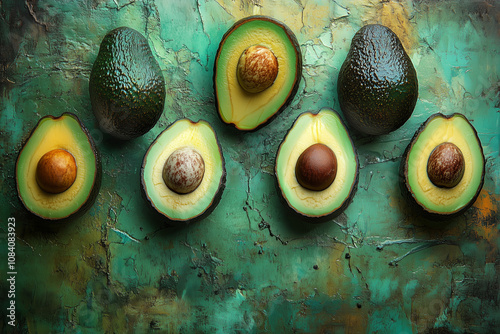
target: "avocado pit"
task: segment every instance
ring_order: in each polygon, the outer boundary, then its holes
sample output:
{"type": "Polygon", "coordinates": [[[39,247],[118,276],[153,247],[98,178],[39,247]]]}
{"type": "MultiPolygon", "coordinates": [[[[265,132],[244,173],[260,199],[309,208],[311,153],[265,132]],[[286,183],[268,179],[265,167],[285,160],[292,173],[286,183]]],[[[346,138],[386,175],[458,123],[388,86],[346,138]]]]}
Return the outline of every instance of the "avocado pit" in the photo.
{"type": "Polygon", "coordinates": [[[295,169],[296,179],[301,186],[307,189],[317,191],[321,191],[329,187],[335,179],[337,172],[337,160],[333,151],[327,146],[321,143],[317,143],[310,146],[302,152],[297,161],[295,169]]]}
{"type": "Polygon", "coordinates": [[[240,56],[237,67],[237,72],[238,82],[244,90],[250,93],[258,93],[263,91],[273,84],[278,74],[278,62],[276,57],[270,49],[261,45],[254,45],[247,48],[240,56]]]}
{"type": "Polygon", "coordinates": [[[188,194],[195,190],[200,184],[203,178],[205,170],[205,166],[203,158],[198,151],[190,147],[183,147],[174,151],[168,158],[165,163],[162,174],[163,179],[168,188],[179,194],[188,194]]]}
{"type": "Polygon", "coordinates": [[[61,149],[54,149],[44,154],[38,162],[36,170],[36,180],[41,189],[48,193],[59,194],[69,189],[76,179],[77,171],[77,167],[75,159],[72,154],[65,150],[61,149]]]}
{"type": "Polygon", "coordinates": [[[454,144],[450,142],[445,142],[435,147],[429,157],[427,165],[427,173],[432,183],[437,187],[452,188],[456,186],[462,180],[465,169],[465,164],[464,157],[460,149],[454,144]]]}

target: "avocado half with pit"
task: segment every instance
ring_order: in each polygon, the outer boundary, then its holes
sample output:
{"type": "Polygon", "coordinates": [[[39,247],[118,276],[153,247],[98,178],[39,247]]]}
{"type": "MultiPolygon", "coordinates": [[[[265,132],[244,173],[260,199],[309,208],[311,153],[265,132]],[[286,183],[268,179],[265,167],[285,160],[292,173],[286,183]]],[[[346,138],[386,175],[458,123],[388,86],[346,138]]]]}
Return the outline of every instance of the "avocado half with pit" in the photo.
{"type": "Polygon", "coordinates": [[[220,200],[224,189],[226,176],[224,159],[220,145],[213,129],[208,122],[202,120],[195,122],[188,119],[180,119],[172,124],[159,135],[150,146],[144,157],[141,172],[141,181],[143,194],[148,203],[160,214],[170,222],[192,222],[205,217],[213,211],[220,200]]]}
{"type": "Polygon", "coordinates": [[[416,208],[426,216],[433,219],[443,219],[459,215],[473,205],[481,190],[484,182],[485,168],[485,159],[481,143],[476,131],[470,122],[464,115],[457,113],[448,116],[438,113],[429,117],[416,132],[403,154],[400,171],[403,193],[416,208]]]}
{"type": "Polygon", "coordinates": [[[359,164],[357,154],[353,143],[344,123],[336,111],[325,108],[316,113],[306,112],[300,115],[289,130],[280,146],[277,154],[275,170],[278,185],[283,198],[291,209],[303,217],[308,218],[312,221],[321,221],[335,218],[347,208],[356,193],[359,174],[359,164]]]}
{"type": "Polygon", "coordinates": [[[92,205],[99,191],[101,180],[101,165],[99,155],[93,140],[87,129],[77,116],[71,113],[65,113],[58,117],[48,116],[41,118],[30,134],[19,154],[16,165],[16,182],[18,195],[27,210],[39,217],[48,220],[57,220],[75,216],[82,213],[92,205]]]}
{"type": "Polygon", "coordinates": [[[292,101],[298,89],[302,71],[302,59],[300,47],[294,34],[285,24],[269,17],[263,16],[251,16],[236,22],[224,35],[221,41],[216,55],[214,67],[214,85],[217,110],[223,122],[234,125],[238,130],[254,130],[268,123],[292,101]]]}

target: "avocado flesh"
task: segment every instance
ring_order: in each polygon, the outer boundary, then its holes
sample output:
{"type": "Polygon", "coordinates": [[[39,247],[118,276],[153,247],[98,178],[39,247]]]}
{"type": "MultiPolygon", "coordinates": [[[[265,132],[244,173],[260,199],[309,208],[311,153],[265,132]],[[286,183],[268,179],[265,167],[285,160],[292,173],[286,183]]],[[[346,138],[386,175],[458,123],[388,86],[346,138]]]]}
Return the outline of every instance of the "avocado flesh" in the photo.
{"type": "Polygon", "coordinates": [[[300,48],[296,39],[292,32],[281,23],[272,19],[260,16],[253,16],[238,22],[224,35],[218,50],[215,63],[214,83],[217,107],[220,117],[225,123],[232,124],[241,130],[253,130],[265,124],[290,103],[297,91],[302,69],[302,62],[300,48]],[[237,79],[237,67],[240,56],[248,47],[257,44],[269,48],[274,54],[278,61],[278,73],[274,82],[270,87],[259,93],[249,93],[242,88],[237,79]]]}
{"type": "Polygon", "coordinates": [[[153,208],[171,221],[191,221],[204,215],[214,208],[221,196],[225,183],[225,167],[222,152],[213,129],[206,121],[201,120],[195,123],[187,119],[182,119],[175,122],[161,133],[151,145],[144,157],[141,174],[141,179],[144,195],[153,208]],[[191,147],[198,151],[204,160],[205,170],[202,181],[194,191],[186,194],[179,194],[168,188],[163,179],[162,172],[166,161],[171,154],[178,149],[186,146],[191,147]]]}
{"type": "Polygon", "coordinates": [[[438,215],[449,215],[461,213],[473,204],[481,189],[484,181],[485,161],[480,141],[475,130],[464,115],[456,113],[450,116],[445,116],[441,114],[436,114],[430,117],[419,129],[408,146],[402,160],[403,166],[405,187],[415,202],[427,212],[438,215]],[[428,158],[435,147],[444,142],[450,142],[456,145],[462,152],[465,163],[465,170],[462,179],[455,187],[449,188],[438,187],[432,183],[427,174],[427,164],[428,158]]]}
{"type": "Polygon", "coordinates": [[[98,54],[92,69],[89,81],[89,89],[92,108],[102,130],[106,133],[120,139],[126,140],[138,137],[149,131],[157,122],[163,111],[166,91],[164,78],[159,65],[153,55],[146,39],[139,32],[127,27],[120,27],[109,32],[102,40],[98,54]]]}
{"type": "Polygon", "coordinates": [[[339,72],[337,90],[341,109],[349,125],[360,133],[368,135],[377,135],[386,134],[399,128],[411,117],[418,97],[418,82],[415,68],[397,36],[388,28],[381,25],[375,24],[362,27],[354,36],[347,56],[339,72]]]}
{"type": "Polygon", "coordinates": [[[316,114],[308,112],[301,114],[291,128],[280,146],[276,161],[276,173],[278,184],[284,199],[293,210],[306,217],[333,217],[341,213],[352,200],[357,188],[359,163],[356,152],[352,141],[339,115],[332,110],[325,108],[316,114]],[[308,147],[318,142],[327,145],[334,153],[337,159],[337,174],[332,184],[324,190],[320,191],[309,190],[303,187],[298,183],[295,173],[295,168],[298,158],[308,147]]]}
{"type": "Polygon", "coordinates": [[[65,112],[62,116],[56,118],[51,116],[43,117],[33,130],[19,154],[16,166],[16,178],[18,194],[26,209],[41,218],[55,220],[68,217],[91,205],[99,189],[100,181],[100,163],[95,146],[87,130],[75,115],[65,112]],[[39,160],[46,153],[55,149],[63,149],[71,153],[75,159],[77,167],[76,179],[69,189],[59,194],[51,194],[41,189],[36,180],[36,168],[39,160]]]}

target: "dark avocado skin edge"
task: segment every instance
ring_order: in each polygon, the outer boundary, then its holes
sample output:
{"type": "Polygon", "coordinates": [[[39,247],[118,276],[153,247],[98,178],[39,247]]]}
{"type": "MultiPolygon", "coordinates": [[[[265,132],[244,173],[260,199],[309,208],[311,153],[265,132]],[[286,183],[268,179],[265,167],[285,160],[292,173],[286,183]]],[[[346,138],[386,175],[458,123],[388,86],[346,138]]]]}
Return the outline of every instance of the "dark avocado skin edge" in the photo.
{"type": "Polygon", "coordinates": [[[183,119],[187,120],[193,124],[203,121],[205,122],[213,129],[209,122],[199,118],[198,122],[194,122],[187,118],[183,118],[173,122],[157,136],[148,148],[143,158],[143,162],[141,166],[140,179],[141,196],[142,196],[154,213],[157,219],[162,221],[171,226],[176,227],[181,227],[191,223],[197,222],[209,216],[218,205],[222,197],[226,183],[226,174],[225,161],[220,143],[217,134],[215,137],[222,163],[222,175],[219,182],[218,189],[210,205],[199,215],[187,220],[178,220],[172,219],[159,211],[154,205],[145,190],[144,173],[144,169],[147,155],[148,155],[151,148],[156,142],[159,137],[173,125],[178,121],[183,119]]]}
{"type": "Polygon", "coordinates": [[[418,98],[418,83],[417,74],[412,62],[396,34],[387,27],[377,24],[371,24],[363,27],[354,35],[349,51],[338,74],[337,89],[340,107],[350,127],[357,132],[363,135],[380,135],[389,133],[399,128],[411,117],[418,98]],[[391,56],[389,64],[379,64],[375,66],[382,75],[390,72],[391,76],[386,75],[381,78],[375,75],[370,61],[376,58],[385,57],[386,49],[391,56]],[[380,112],[381,109],[387,109],[388,105],[393,111],[393,116],[386,112],[380,112]],[[380,45],[374,46],[374,41],[370,38],[375,38],[380,45]],[[367,49],[374,54],[366,54],[367,49]],[[383,43],[379,40],[383,38],[383,43]]]}
{"type": "Polygon", "coordinates": [[[460,113],[454,113],[448,116],[441,113],[435,113],[428,118],[425,122],[421,124],[403,153],[399,170],[400,187],[402,195],[410,205],[410,209],[414,211],[414,213],[422,215],[423,217],[433,221],[446,221],[461,215],[471,207],[475,202],[483,187],[485,175],[486,163],[482,146],[476,130],[465,116],[460,113]],[[455,117],[462,117],[469,123],[473,130],[476,138],[480,145],[481,155],[483,158],[483,168],[481,172],[481,181],[476,193],[468,204],[456,211],[446,214],[438,213],[434,211],[426,209],[423,205],[418,202],[414,196],[407,182],[406,182],[408,174],[408,156],[414,144],[421,133],[433,119],[438,117],[449,119],[455,117]]]}
{"type": "Polygon", "coordinates": [[[141,136],[150,130],[157,122],[163,112],[166,94],[165,81],[158,62],[154,56],[147,40],[140,32],[128,27],[120,27],[112,30],[106,34],[100,44],[99,51],[92,68],[89,80],[89,92],[93,111],[99,123],[113,123],[114,131],[101,127],[104,132],[120,140],[129,140],[141,136]],[[141,89],[137,88],[137,77],[147,78],[148,87],[141,89]],[[119,70],[121,80],[113,73],[119,70]],[[135,62],[140,62],[142,66],[136,66],[135,62]],[[122,93],[126,90],[127,94],[122,93]]]}
{"type": "Polygon", "coordinates": [[[102,165],[99,151],[89,131],[76,115],[70,112],[65,112],[58,117],[50,115],[42,117],[33,128],[22,143],[22,149],[19,151],[15,166],[15,173],[17,196],[25,209],[36,222],[45,222],[43,223],[51,222],[64,223],[81,216],[92,207],[99,193],[101,185],[102,175],[102,165]],[[64,116],[68,116],[74,118],[79,124],[82,130],[85,134],[90,144],[96,160],[95,164],[96,170],[92,190],[84,203],[75,211],[71,214],[65,217],[59,219],[55,219],[41,216],[34,212],[28,209],[23,200],[19,194],[19,190],[17,170],[20,155],[29,139],[44,119],[49,118],[55,120],[64,116]]]}
{"type": "Polygon", "coordinates": [[[215,103],[218,116],[222,122],[231,126],[240,131],[247,132],[255,132],[271,122],[288,107],[293,100],[298,90],[302,74],[302,55],[300,46],[295,35],[291,29],[282,22],[270,17],[261,15],[254,15],[242,19],[238,21],[224,34],[217,50],[214,65],[213,84],[215,95],[215,103]],[[223,119],[220,113],[219,104],[217,96],[217,90],[216,79],[218,66],[217,66],[220,54],[225,41],[231,34],[236,29],[243,24],[253,20],[263,20],[271,22],[281,27],[285,32],[292,43],[296,52],[297,60],[296,68],[297,72],[294,84],[286,100],[276,112],[265,121],[254,128],[250,129],[239,129],[235,123],[226,123],[223,119]]]}
{"type": "MultiPolygon", "coordinates": [[[[283,194],[283,193],[279,184],[278,175],[276,168],[276,163],[275,164],[275,184],[276,190],[279,194],[280,200],[287,209],[287,212],[303,221],[307,223],[315,224],[328,222],[337,217],[344,212],[353,200],[358,188],[359,174],[359,163],[358,154],[351,136],[349,135],[349,139],[354,151],[356,159],[356,175],[349,194],[342,204],[339,208],[331,212],[321,216],[314,216],[306,215],[295,209],[288,201],[283,194]]],[[[307,113],[315,115],[320,112],[313,112],[307,111],[298,115],[293,124],[287,131],[277,151],[275,160],[276,162],[280,152],[283,143],[286,138],[295,125],[300,116],[307,113]]],[[[319,110],[328,110],[333,112],[339,116],[339,120],[346,131],[349,134],[348,129],[337,111],[333,110],[334,109],[324,107],[319,110]]]]}

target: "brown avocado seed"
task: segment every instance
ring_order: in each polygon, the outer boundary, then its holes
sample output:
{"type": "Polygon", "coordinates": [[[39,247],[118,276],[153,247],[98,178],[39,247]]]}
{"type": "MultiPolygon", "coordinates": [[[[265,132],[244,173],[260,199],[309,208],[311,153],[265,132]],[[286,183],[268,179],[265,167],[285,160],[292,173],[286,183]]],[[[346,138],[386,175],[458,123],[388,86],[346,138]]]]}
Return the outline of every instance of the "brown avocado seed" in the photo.
{"type": "Polygon", "coordinates": [[[253,45],[246,49],[240,56],[237,67],[237,77],[240,84],[243,89],[250,93],[258,93],[263,91],[273,84],[278,74],[278,62],[276,57],[271,50],[266,47],[259,45],[253,45]]]}
{"type": "Polygon", "coordinates": [[[297,161],[295,168],[295,172],[298,183],[303,187],[311,190],[320,191],[329,187],[333,182],[337,173],[337,160],[333,151],[327,146],[320,143],[312,145],[302,152],[297,161]]]}
{"type": "Polygon", "coordinates": [[[202,180],[204,175],[205,167],[204,161],[200,153],[191,147],[183,147],[174,151],[168,158],[165,163],[162,174],[163,179],[168,188],[177,193],[182,194],[186,194],[192,192],[198,187],[202,180]]]}
{"type": "Polygon", "coordinates": [[[461,180],[464,174],[465,168],[465,164],[464,157],[460,149],[454,144],[449,142],[445,142],[434,148],[429,157],[427,165],[427,174],[432,183],[438,187],[451,188],[456,186],[461,180]]]}
{"type": "Polygon", "coordinates": [[[61,149],[54,149],[44,154],[38,162],[36,169],[36,180],[40,188],[46,192],[56,194],[66,191],[75,181],[77,173],[77,167],[75,159],[72,154],[65,150],[61,149]]]}

